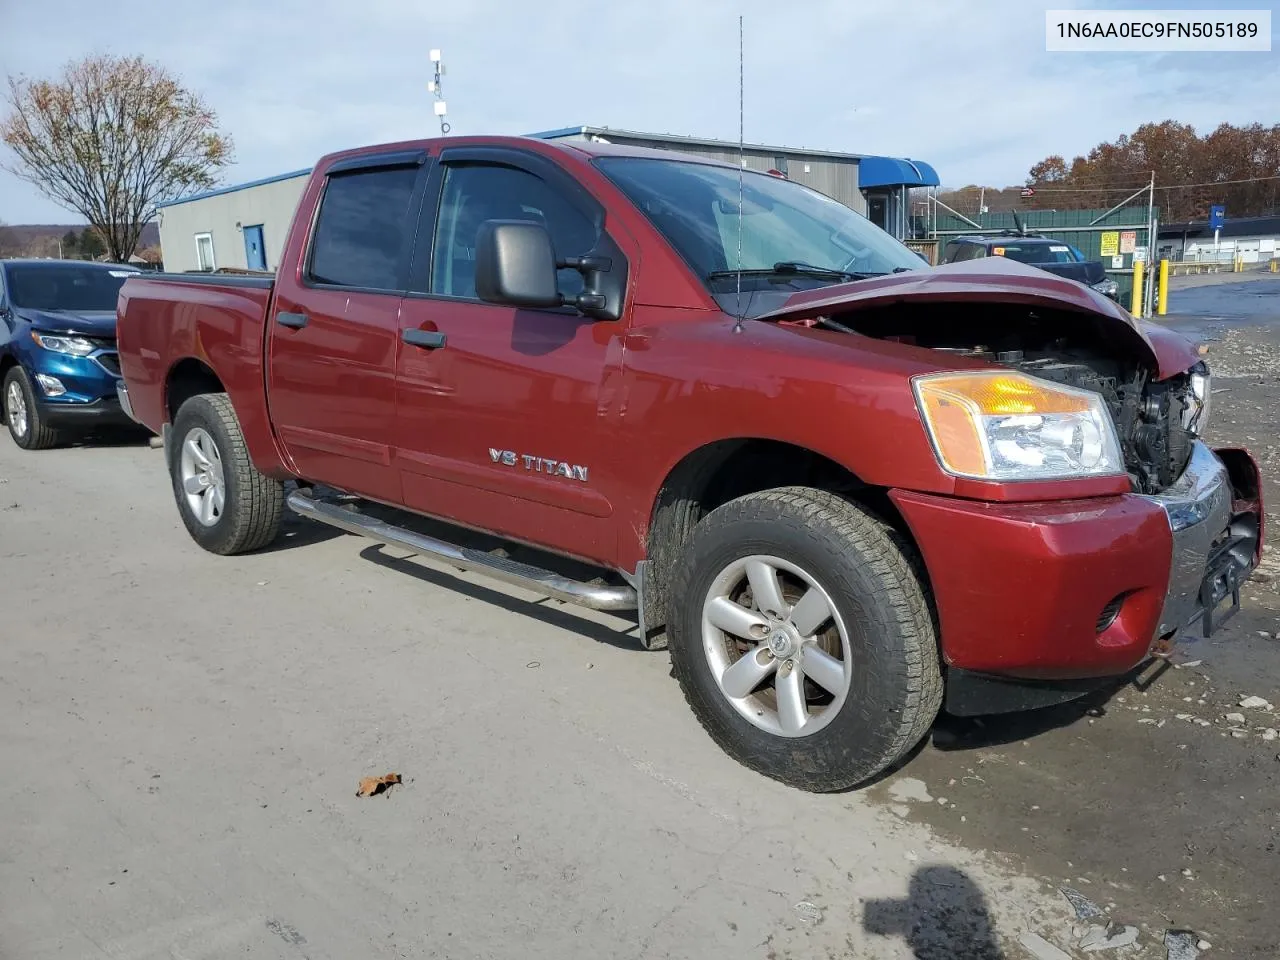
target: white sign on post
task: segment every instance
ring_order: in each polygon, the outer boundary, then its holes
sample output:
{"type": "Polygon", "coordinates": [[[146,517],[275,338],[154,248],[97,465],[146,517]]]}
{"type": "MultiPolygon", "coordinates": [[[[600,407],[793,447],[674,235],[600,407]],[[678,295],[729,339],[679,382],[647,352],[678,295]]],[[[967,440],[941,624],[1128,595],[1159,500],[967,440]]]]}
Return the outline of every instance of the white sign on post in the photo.
{"type": "Polygon", "coordinates": [[[1147,246],[1135,246],[1133,252],[1133,260],[1136,262],[1145,262],[1147,259],[1147,246]]]}

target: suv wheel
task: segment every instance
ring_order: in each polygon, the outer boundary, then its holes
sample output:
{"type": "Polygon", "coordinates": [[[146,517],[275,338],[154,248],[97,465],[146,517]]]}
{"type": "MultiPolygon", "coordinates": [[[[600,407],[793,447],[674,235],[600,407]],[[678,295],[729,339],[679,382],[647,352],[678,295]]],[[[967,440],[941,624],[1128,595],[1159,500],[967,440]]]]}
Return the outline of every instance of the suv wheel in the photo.
{"type": "Polygon", "coordinates": [[[860,507],[821,490],[788,487],[745,496],[714,510],[692,532],[676,582],[670,640],[673,669],[696,716],[723,749],[744,765],[803,790],[830,791],[859,785],[890,767],[923,738],[941,706],[942,680],[933,624],[925,592],[913,566],[910,546],[891,528],[860,507]]]}
{"type": "Polygon", "coordinates": [[[44,424],[29,378],[21,366],[15,365],[9,369],[0,388],[2,398],[4,417],[12,438],[20,448],[30,450],[45,449],[55,446],[60,440],[59,434],[44,424]]]}
{"type": "Polygon", "coordinates": [[[182,519],[193,539],[211,553],[228,555],[261,548],[275,539],[281,524],[284,497],[283,484],[260,473],[251,463],[238,420],[226,393],[198,395],[184,402],[173,421],[173,442],[167,450],[174,493],[182,519]]]}

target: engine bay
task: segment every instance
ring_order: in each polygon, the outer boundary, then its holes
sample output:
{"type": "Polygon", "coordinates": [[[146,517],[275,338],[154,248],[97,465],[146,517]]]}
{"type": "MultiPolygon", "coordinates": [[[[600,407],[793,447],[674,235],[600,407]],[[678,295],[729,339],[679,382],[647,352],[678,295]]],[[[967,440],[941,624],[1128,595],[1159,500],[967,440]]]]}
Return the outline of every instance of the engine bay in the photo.
{"type": "Polygon", "coordinates": [[[1171,486],[1187,465],[1194,441],[1205,419],[1206,398],[1197,394],[1193,379],[1200,375],[1204,391],[1208,373],[1206,366],[1158,381],[1151,360],[1134,346],[1141,338],[1117,338],[1111,318],[1028,309],[1014,304],[917,304],[903,303],[821,319],[823,327],[926,348],[1015,370],[1027,375],[1101,395],[1110,412],[1134,491],[1153,495],[1171,486]]]}

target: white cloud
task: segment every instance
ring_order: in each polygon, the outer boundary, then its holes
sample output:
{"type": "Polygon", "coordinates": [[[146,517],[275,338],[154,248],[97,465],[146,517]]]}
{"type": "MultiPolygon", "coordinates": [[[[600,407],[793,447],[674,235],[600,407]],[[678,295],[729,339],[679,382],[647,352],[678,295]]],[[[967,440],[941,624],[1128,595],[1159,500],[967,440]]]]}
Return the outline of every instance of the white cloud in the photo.
{"type": "MultiPolygon", "coordinates": [[[[661,0],[627,4],[550,0],[248,2],[244,0],[153,11],[73,0],[1,1],[0,60],[7,71],[49,76],[64,62],[91,52],[142,53],[176,71],[211,102],[237,143],[237,162],[225,176],[232,183],[308,166],[323,152],[357,144],[434,135],[438,130],[427,89],[429,48],[443,48],[448,69],[444,84],[454,133],[520,133],[581,123],[736,139],[737,130],[737,13],[746,14],[747,140],[919,158],[933,163],[947,184],[1018,182],[1032,163],[1053,152],[1072,156],[1149,120],[1173,118],[1207,129],[1221,122],[1274,122],[1274,54],[1211,54],[1167,56],[1048,54],[1044,51],[1044,8],[1127,5],[1037,0],[803,0],[785,4],[755,0],[661,0]]],[[[6,174],[0,178],[0,218],[12,222],[76,220],[6,174]]]]}

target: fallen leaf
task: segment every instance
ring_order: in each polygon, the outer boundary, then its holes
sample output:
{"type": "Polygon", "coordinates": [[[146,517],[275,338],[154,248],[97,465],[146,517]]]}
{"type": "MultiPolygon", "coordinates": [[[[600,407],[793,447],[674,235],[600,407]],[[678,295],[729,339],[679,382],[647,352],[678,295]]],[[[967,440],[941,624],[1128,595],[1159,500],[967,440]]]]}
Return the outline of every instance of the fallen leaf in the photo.
{"type": "Polygon", "coordinates": [[[374,796],[387,791],[392,785],[401,784],[401,776],[397,773],[389,773],[379,777],[366,777],[361,780],[356,795],[360,797],[374,796]]]}

